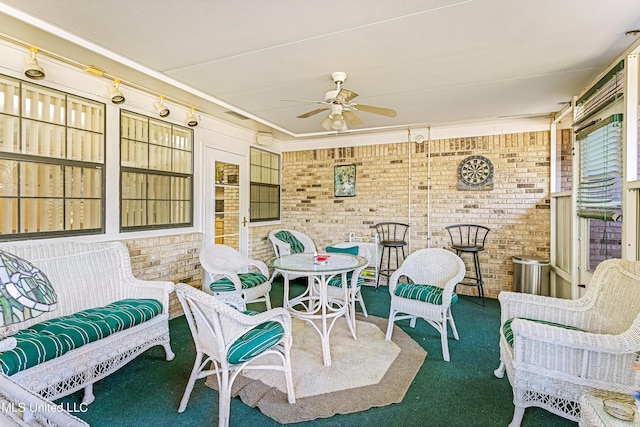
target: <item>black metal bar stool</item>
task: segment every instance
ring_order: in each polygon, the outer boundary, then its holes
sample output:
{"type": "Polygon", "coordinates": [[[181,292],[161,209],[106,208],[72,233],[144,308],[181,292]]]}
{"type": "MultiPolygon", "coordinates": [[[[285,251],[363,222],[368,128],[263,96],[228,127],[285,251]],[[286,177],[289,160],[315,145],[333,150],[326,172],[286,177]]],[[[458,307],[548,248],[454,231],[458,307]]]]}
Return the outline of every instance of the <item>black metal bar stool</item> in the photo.
{"type": "Polygon", "coordinates": [[[407,244],[406,237],[409,225],[407,224],[392,222],[382,222],[374,226],[378,235],[380,245],[383,246],[378,273],[378,283],[380,274],[386,276],[387,280],[394,271],[400,266],[402,261],[399,259],[399,250],[402,250],[402,260],[406,257],[404,249],[407,244]],[[382,268],[385,250],[387,254],[387,265],[385,269],[382,268]],[[394,251],[394,266],[391,265],[392,257],[392,248],[394,251]]]}
{"type": "Polygon", "coordinates": [[[456,254],[460,256],[463,253],[471,253],[475,271],[475,277],[469,276],[465,276],[463,281],[457,284],[469,286],[477,286],[479,294],[482,300],[483,307],[485,304],[484,285],[478,253],[484,250],[484,246],[487,235],[491,230],[483,225],[467,224],[458,224],[445,227],[449,234],[451,241],[451,249],[455,250],[456,254]]]}

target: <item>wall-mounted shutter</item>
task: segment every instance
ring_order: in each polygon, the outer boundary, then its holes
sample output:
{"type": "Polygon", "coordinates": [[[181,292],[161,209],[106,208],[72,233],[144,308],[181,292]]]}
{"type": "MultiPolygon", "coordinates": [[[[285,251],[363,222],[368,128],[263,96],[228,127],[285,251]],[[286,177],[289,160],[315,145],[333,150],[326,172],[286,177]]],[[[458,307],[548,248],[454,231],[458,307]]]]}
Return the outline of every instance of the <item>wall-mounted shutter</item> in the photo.
{"type": "Polygon", "coordinates": [[[615,114],[580,131],[576,137],[580,148],[580,180],[578,190],[578,215],[585,218],[591,218],[609,221],[618,221],[621,217],[622,161],[622,114],[615,114]]]}

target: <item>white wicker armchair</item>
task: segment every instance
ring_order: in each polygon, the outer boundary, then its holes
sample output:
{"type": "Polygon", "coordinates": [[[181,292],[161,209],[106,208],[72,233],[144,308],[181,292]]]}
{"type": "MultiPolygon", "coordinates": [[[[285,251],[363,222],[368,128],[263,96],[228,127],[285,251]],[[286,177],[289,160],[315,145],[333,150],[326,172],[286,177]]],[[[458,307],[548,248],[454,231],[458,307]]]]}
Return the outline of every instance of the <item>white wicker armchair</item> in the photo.
{"type": "Polygon", "coordinates": [[[416,251],[409,255],[402,264],[391,276],[389,283],[389,291],[391,295],[391,305],[386,336],[387,341],[391,339],[394,322],[403,319],[411,319],[410,326],[414,328],[417,318],[421,318],[440,332],[443,357],[445,361],[450,361],[448,346],[448,340],[447,323],[449,323],[455,339],[459,338],[451,312],[451,306],[454,299],[454,290],[456,285],[464,276],[466,271],[464,263],[460,257],[448,250],[437,248],[430,248],[416,251]],[[398,284],[399,279],[404,276],[414,285],[410,290],[408,284],[398,284]],[[419,298],[427,296],[426,301],[419,298]],[[404,290],[398,287],[403,286],[404,290]]]}
{"type": "MultiPolygon", "coordinates": [[[[284,229],[271,230],[268,237],[272,244],[275,255],[277,257],[294,253],[315,253],[317,250],[315,244],[311,238],[305,234],[294,230],[284,229]],[[295,238],[297,245],[293,245],[292,243],[284,240],[290,240],[295,238]]],[[[287,273],[290,280],[304,276],[287,273]]],[[[271,279],[275,278],[279,272],[274,271],[271,279]]]]}
{"type": "Polygon", "coordinates": [[[229,426],[231,392],[234,381],[242,370],[273,370],[282,371],[285,376],[289,404],[295,403],[291,366],[290,350],[292,343],[291,320],[290,314],[284,308],[275,308],[266,312],[253,315],[247,315],[227,305],[220,299],[179,282],[176,286],[176,293],[183,308],[196,346],[196,359],[178,410],[180,413],[185,410],[196,380],[216,374],[219,393],[219,427],[229,426]],[[276,354],[281,364],[267,365],[258,363],[262,357],[269,354],[276,354]],[[269,324],[269,329],[263,329],[257,334],[251,335],[255,328],[269,324]],[[245,346],[239,349],[236,345],[242,341],[245,346]]]}
{"type": "Polygon", "coordinates": [[[199,260],[205,272],[205,277],[202,283],[202,288],[205,292],[218,296],[222,299],[237,304],[241,301],[244,304],[264,301],[267,309],[271,309],[271,305],[269,293],[271,289],[271,282],[268,268],[264,262],[251,259],[229,246],[218,244],[213,244],[202,249],[199,254],[199,260]],[[259,270],[251,275],[249,270],[259,270]],[[217,286],[212,284],[217,281],[217,286]]]}
{"type": "Polygon", "coordinates": [[[501,308],[500,349],[500,367],[494,372],[497,377],[502,378],[505,371],[512,386],[515,409],[511,427],[520,426],[525,408],[532,406],[540,407],[565,418],[577,421],[580,415],[579,397],[583,394],[594,389],[628,394],[640,388],[640,378],[630,366],[640,358],[640,263],[614,259],[602,262],[597,268],[584,296],[577,300],[566,300],[541,296],[509,292],[502,292],[499,296],[501,308]],[[504,329],[512,331],[512,345],[504,329]],[[503,327],[509,319],[514,319],[508,328],[503,327]]]}
{"type": "Polygon", "coordinates": [[[269,239],[273,246],[274,252],[277,257],[294,253],[299,253],[294,249],[293,251],[291,244],[277,237],[280,232],[288,232],[303,245],[303,250],[298,252],[307,252],[312,253],[316,251],[316,246],[312,239],[304,233],[293,230],[278,229],[276,230],[272,230],[269,234],[269,239]]]}

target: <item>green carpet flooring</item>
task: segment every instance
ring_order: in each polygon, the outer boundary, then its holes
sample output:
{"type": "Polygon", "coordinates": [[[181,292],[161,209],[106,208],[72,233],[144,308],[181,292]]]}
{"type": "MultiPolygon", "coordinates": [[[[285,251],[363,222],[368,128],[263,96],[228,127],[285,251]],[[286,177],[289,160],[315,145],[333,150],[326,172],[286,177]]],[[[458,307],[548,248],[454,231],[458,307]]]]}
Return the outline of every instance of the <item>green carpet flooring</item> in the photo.
{"type": "MultiPolygon", "coordinates": [[[[415,329],[410,329],[406,320],[397,324],[428,352],[426,359],[402,402],[361,412],[289,425],[310,427],[321,426],[505,426],[511,421],[513,409],[511,388],[506,377],[498,380],[492,373],[499,363],[498,334],[500,308],[497,300],[488,300],[484,308],[479,298],[462,296],[452,310],[461,340],[449,340],[451,362],[443,362],[439,336],[434,328],[419,320],[415,329]]],[[[149,350],[113,374],[94,385],[95,401],[85,411],[73,413],[93,426],[204,426],[217,425],[218,403],[217,392],[205,386],[203,379],[197,382],[185,412],[178,414],[177,409],[192,367],[195,355],[194,346],[185,318],[181,316],[170,321],[172,347],[176,354],[174,361],[167,362],[160,346],[149,350]]],[[[231,405],[231,426],[276,426],[280,424],[234,398],[231,405]]],[[[390,296],[386,287],[374,288],[364,287],[363,295],[369,314],[387,318],[390,296]]],[[[576,426],[572,422],[537,408],[530,408],[525,411],[522,427],[576,426]]],[[[80,410],[81,393],[76,393],[55,402],[80,410]]],[[[274,306],[281,305],[282,284],[276,280],[271,293],[274,306]]]]}

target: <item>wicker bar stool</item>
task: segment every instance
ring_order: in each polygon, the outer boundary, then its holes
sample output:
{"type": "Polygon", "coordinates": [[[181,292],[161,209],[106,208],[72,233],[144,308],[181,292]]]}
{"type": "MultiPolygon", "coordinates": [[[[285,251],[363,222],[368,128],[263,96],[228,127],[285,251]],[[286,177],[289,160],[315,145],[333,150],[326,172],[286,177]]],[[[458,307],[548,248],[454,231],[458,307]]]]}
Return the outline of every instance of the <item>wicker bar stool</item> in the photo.
{"type": "Polygon", "coordinates": [[[469,286],[477,286],[479,295],[482,299],[483,307],[485,304],[484,286],[479,258],[479,252],[484,250],[484,246],[487,235],[491,229],[481,225],[469,224],[456,224],[445,227],[449,234],[451,241],[451,249],[455,250],[456,254],[460,256],[464,253],[471,253],[475,272],[475,276],[465,276],[463,281],[457,284],[469,286]]]}
{"type": "Polygon", "coordinates": [[[380,260],[380,267],[378,270],[378,280],[380,275],[386,276],[387,280],[396,269],[399,268],[406,255],[404,249],[407,244],[406,236],[409,228],[408,224],[393,222],[381,222],[374,226],[378,235],[380,244],[383,248],[380,260]],[[382,266],[385,253],[387,253],[387,266],[383,270],[382,266]],[[399,251],[402,251],[402,261],[399,257],[399,251]]]}

